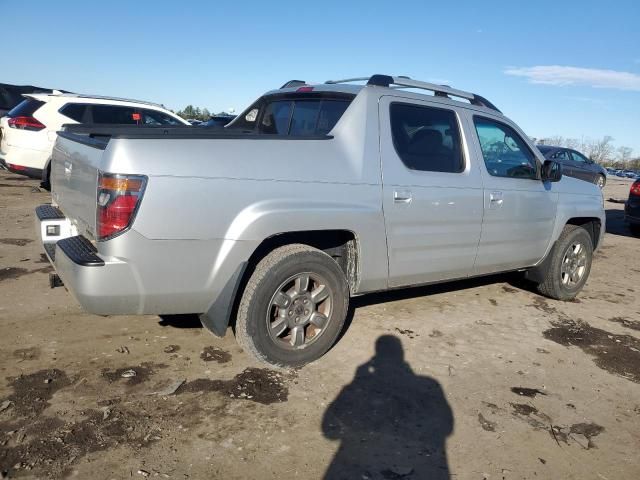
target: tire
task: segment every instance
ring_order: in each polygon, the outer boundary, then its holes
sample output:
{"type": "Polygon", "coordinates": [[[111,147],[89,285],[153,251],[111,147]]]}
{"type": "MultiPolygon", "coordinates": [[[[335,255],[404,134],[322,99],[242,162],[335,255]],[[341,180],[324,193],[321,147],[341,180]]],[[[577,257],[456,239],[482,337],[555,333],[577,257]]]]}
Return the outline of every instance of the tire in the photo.
{"type": "Polygon", "coordinates": [[[45,173],[43,176],[42,182],[41,182],[40,186],[47,191],[51,191],[50,177],[51,169],[51,165],[49,161],[45,168],[45,173]]]}
{"type": "Polygon", "coordinates": [[[632,234],[636,236],[640,236],[640,224],[629,224],[629,228],[632,234]]]}
{"type": "Polygon", "coordinates": [[[606,184],[606,178],[604,175],[600,174],[599,173],[596,177],[595,182],[598,187],[602,189],[603,189],[606,184]]]}
{"type": "Polygon", "coordinates": [[[299,367],[317,359],[326,353],[335,342],[343,327],[348,310],[349,288],[345,275],[337,263],[326,253],[306,245],[292,244],[275,249],[259,262],[248,281],[239,304],[235,328],[236,340],[243,350],[258,361],[281,367],[299,367]]]}
{"type": "Polygon", "coordinates": [[[591,237],[584,228],[574,225],[566,225],[562,233],[558,239],[552,253],[552,257],[542,283],[538,284],[538,289],[541,294],[554,299],[566,301],[571,300],[580,292],[587,280],[591,269],[593,252],[593,245],[591,237]],[[571,267],[576,266],[576,271],[571,267]],[[576,249],[579,244],[580,250],[576,249]]]}

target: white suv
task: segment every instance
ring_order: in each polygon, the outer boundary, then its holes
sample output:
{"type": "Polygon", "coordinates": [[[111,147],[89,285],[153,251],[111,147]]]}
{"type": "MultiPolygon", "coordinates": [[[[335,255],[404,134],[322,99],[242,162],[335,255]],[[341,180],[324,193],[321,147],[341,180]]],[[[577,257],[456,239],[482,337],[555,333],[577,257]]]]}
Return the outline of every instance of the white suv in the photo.
{"type": "Polygon", "coordinates": [[[25,94],[22,102],[0,119],[0,161],[8,170],[36,178],[43,178],[44,187],[48,187],[49,164],[57,133],[64,124],[87,123],[92,124],[159,125],[189,125],[189,123],[158,104],[134,100],[67,93],[54,91],[51,93],[25,94]]]}

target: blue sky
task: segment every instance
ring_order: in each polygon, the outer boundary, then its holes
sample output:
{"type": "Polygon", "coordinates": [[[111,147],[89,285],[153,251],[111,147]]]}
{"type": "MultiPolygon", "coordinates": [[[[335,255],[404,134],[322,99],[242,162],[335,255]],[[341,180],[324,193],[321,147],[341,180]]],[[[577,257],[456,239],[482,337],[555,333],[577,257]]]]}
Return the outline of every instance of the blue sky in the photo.
{"type": "Polygon", "coordinates": [[[31,1],[0,0],[0,27],[4,40],[0,55],[0,82],[38,85],[81,92],[137,98],[160,102],[175,110],[191,104],[219,111],[233,107],[240,111],[263,92],[294,78],[312,81],[386,73],[445,83],[486,96],[532,136],[599,137],[610,134],[618,145],[632,146],[636,155],[640,155],[640,1],[478,1],[434,2],[405,0],[401,2],[351,1],[280,2],[116,1],[31,1]]]}

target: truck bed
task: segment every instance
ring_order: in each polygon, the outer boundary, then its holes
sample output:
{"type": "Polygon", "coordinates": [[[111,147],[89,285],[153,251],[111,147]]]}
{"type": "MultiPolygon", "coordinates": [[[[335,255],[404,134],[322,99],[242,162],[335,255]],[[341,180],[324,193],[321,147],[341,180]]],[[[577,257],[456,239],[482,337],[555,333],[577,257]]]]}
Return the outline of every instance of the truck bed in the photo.
{"type": "Polygon", "coordinates": [[[97,148],[104,149],[110,139],[120,138],[125,139],[216,139],[287,140],[321,140],[334,138],[330,135],[304,136],[293,136],[273,134],[263,134],[239,130],[207,129],[203,127],[186,126],[120,126],[96,124],[71,124],[63,126],[63,131],[58,132],[59,136],[97,148]]]}

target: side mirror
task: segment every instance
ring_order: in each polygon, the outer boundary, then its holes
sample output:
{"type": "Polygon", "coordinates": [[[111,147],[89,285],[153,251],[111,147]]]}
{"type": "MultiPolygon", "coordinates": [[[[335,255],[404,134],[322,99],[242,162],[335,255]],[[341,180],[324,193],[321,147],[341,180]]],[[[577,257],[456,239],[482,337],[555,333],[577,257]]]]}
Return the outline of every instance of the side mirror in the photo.
{"type": "Polygon", "coordinates": [[[557,182],[561,180],[563,173],[562,164],[554,160],[545,160],[545,161],[542,167],[542,180],[546,182],[557,182]]]}

